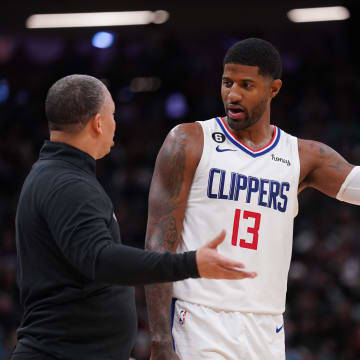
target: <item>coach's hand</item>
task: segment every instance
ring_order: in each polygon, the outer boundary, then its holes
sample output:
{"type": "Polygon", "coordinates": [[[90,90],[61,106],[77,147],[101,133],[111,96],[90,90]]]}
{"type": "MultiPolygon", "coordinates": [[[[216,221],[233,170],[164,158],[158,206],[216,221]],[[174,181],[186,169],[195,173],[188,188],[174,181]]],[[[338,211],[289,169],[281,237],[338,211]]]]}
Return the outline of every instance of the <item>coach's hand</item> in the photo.
{"type": "Polygon", "coordinates": [[[226,232],[223,230],[218,236],[196,251],[196,258],[199,275],[204,278],[223,279],[236,279],[255,278],[258,274],[255,272],[249,272],[244,270],[244,266],[242,263],[232,260],[221,255],[217,251],[217,246],[222,243],[225,238],[226,232]]]}

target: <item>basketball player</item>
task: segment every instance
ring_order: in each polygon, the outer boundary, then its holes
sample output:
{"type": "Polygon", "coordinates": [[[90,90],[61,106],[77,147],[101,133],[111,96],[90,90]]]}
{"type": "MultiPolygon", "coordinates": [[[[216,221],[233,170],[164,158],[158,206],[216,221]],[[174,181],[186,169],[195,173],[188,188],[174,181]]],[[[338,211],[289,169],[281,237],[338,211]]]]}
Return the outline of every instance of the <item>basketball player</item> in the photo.
{"type": "Polygon", "coordinates": [[[225,109],[225,116],[204,121],[179,125],[170,132],[158,154],[149,197],[149,212],[146,248],[160,251],[187,251],[202,245],[200,240],[222,228],[227,229],[227,237],[219,249],[221,253],[244,263],[247,268],[257,272],[258,276],[253,280],[246,279],[230,282],[226,280],[190,279],[172,284],[152,285],[146,287],[152,346],[151,360],[177,359],[186,360],[203,359],[276,360],[285,359],[283,314],[285,307],[287,280],[292,248],[293,221],[298,209],[297,193],[307,187],[313,187],[327,195],[349,203],[360,204],[360,167],[355,167],[328,146],[314,141],[299,139],[284,132],[270,122],[270,104],[282,87],[280,54],[270,43],[260,39],[251,38],[238,42],[229,49],[225,56],[221,88],[221,94],[225,109]]]}

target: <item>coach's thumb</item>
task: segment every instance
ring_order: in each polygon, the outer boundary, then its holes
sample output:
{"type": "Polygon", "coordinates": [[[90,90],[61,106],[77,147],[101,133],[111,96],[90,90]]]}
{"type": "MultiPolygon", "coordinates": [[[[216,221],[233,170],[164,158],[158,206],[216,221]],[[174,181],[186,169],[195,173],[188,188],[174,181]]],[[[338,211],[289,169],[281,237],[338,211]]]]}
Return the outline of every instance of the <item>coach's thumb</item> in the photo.
{"type": "Polygon", "coordinates": [[[215,238],[206,244],[205,247],[209,248],[216,249],[218,245],[222,243],[224,240],[226,235],[226,231],[224,230],[222,230],[220,234],[215,238]]]}

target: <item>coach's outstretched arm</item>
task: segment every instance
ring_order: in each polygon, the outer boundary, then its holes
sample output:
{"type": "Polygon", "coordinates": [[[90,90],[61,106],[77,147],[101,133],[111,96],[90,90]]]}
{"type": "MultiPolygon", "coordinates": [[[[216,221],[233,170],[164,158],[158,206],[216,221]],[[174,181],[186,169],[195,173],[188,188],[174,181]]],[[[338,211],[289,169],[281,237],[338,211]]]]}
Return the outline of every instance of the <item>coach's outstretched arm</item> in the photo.
{"type": "Polygon", "coordinates": [[[103,249],[98,258],[94,279],[105,283],[134,286],[139,285],[177,281],[189,278],[197,278],[199,277],[217,279],[241,279],[244,277],[243,264],[239,262],[226,258],[217,252],[217,247],[225,238],[225,231],[222,231],[218,236],[195,251],[176,254],[170,252],[160,253],[153,251],[146,251],[129,246],[118,244],[111,244],[103,249]]]}
{"type": "MultiPolygon", "coordinates": [[[[196,123],[178,125],[169,133],[159,153],[157,158],[149,195],[149,209],[145,249],[161,252],[175,251],[180,243],[186,205],[193,177],[201,157],[203,146],[203,133],[200,125],[196,123]]],[[[170,307],[172,292],[172,283],[149,285],[145,287],[151,337],[151,360],[178,359],[173,350],[170,323],[170,307]]],[[[238,279],[256,277],[255,273],[242,271],[236,275],[238,279]]],[[[208,277],[214,277],[210,273],[206,274],[206,270],[202,273],[202,266],[198,260],[199,276],[208,277]]],[[[228,270],[220,265],[217,277],[222,278],[228,270]]],[[[214,247],[224,234],[212,242],[214,247]]],[[[203,251],[198,250],[197,256],[203,251]]]]}

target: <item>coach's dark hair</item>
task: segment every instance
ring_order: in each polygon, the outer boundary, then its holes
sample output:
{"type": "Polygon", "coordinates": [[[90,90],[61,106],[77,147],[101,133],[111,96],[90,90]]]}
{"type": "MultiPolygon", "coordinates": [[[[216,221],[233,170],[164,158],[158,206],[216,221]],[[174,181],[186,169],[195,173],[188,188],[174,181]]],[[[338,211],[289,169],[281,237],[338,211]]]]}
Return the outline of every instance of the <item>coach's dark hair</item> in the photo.
{"type": "Polygon", "coordinates": [[[274,79],[280,79],[282,72],[281,58],[278,51],[270,42],[257,38],[250,38],[238,42],[229,48],[224,58],[224,63],[223,65],[231,63],[252,66],[259,66],[259,74],[263,76],[270,76],[274,79]]]}
{"type": "Polygon", "coordinates": [[[45,110],[50,130],[58,130],[68,132],[75,132],[85,127],[89,120],[99,112],[105,100],[105,86],[101,81],[94,77],[86,75],[71,75],[60,79],[53,84],[48,91],[45,103],[45,110]]]}

